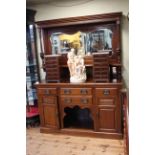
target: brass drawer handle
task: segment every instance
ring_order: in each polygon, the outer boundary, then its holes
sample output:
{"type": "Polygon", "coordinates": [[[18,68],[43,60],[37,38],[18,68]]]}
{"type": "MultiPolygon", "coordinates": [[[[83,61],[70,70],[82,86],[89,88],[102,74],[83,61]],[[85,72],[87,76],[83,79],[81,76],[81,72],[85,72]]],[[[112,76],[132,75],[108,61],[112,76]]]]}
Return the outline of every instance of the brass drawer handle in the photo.
{"type": "Polygon", "coordinates": [[[81,103],[86,104],[87,104],[89,100],[87,99],[81,99],[81,103]]]}
{"type": "Polygon", "coordinates": [[[43,92],[45,92],[45,95],[49,95],[50,93],[50,91],[51,90],[47,89],[43,92]]]}
{"type": "Polygon", "coordinates": [[[110,90],[106,89],[104,90],[103,91],[104,96],[105,95],[109,95],[110,94],[110,90]]]}
{"type": "Polygon", "coordinates": [[[71,94],[71,90],[68,89],[64,89],[64,94],[71,94]]]}
{"type": "Polygon", "coordinates": [[[81,91],[81,94],[88,94],[88,93],[87,89],[81,89],[80,93],[81,91]]]}
{"type": "Polygon", "coordinates": [[[64,103],[68,103],[66,104],[72,103],[72,99],[68,99],[68,98],[64,100],[64,103]]]}

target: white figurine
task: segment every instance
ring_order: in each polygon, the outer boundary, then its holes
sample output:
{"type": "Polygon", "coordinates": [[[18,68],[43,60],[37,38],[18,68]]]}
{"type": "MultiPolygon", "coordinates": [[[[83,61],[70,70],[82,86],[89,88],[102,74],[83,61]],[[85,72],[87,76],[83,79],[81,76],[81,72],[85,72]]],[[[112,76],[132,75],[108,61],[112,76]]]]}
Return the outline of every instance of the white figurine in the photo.
{"type": "Polygon", "coordinates": [[[69,68],[70,74],[70,76],[73,76],[74,74],[74,69],[75,71],[74,67],[75,68],[74,64],[75,50],[72,48],[70,52],[68,52],[68,59],[67,63],[69,68]]]}
{"type": "Polygon", "coordinates": [[[70,82],[73,83],[81,83],[86,81],[86,72],[84,64],[84,60],[82,56],[80,55],[75,55],[75,51],[76,50],[72,49],[71,50],[68,54],[68,59],[67,63],[69,68],[70,74],[70,82]]]}

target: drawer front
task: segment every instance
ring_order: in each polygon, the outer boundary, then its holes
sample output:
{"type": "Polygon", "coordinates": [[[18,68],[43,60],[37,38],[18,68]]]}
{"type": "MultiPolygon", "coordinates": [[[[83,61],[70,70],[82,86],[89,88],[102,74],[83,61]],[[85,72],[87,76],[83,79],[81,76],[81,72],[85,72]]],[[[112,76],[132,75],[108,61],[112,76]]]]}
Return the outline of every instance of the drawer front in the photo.
{"type": "Polygon", "coordinates": [[[92,89],[90,88],[61,88],[60,93],[62,95],[92,95],[92,89]]]}
{"type": "Polygon", "coordinates": [[[117,94],[117,88],[96,88],[95,92],[96,96],[96,97],[100,97],[111,96],[116,96],[117,94]]]}
{"type": "Polygon", "coordinates": [[[56,101],[56,97],[47,96],[43,96],[42,99],[42,103],[45,104],[56,104],[57,100],[56,101]]]}
{"type": "Polygon", "coordinates": [[[97,104],[101,105],[110,106],[115,106],[116,105],[115,101],[116,103],[116,99],[111,97],[112,98],[108,98],[98,97],[97,100],[97,104]]]}
{"type": "Polygon", "coordinates": [[[56,88],[39,88],[38,90],[38,94],[43,95],[56,95],[57,93],[57,92],[56,88]]]}
{"type": "Polygon", "coordinates": [[[74,97],[61,97],[61,103],[64,104],[79,104],[83,105],[92,104],[92,97],[91,96],[87,97],[82,97],[80,96],[76,97],[78,96],[74,97]]]}

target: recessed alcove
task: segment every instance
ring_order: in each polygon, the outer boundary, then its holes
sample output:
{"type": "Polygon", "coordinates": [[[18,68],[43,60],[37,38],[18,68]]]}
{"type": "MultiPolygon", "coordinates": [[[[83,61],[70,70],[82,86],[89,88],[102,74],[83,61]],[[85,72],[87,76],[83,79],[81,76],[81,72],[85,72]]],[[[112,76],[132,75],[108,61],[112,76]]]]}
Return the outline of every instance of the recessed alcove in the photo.
{"type": "Polygon", "coordinates": [[[93,121],[91,112],[89,108],[84,108],[82,109],[78,106],[74,106],[73,108],[67,107],[64,108],[65,115],[63,119],[63,124],[64,128],[72,128],[87,129],[94,129],[94,123],[93,121]]]}

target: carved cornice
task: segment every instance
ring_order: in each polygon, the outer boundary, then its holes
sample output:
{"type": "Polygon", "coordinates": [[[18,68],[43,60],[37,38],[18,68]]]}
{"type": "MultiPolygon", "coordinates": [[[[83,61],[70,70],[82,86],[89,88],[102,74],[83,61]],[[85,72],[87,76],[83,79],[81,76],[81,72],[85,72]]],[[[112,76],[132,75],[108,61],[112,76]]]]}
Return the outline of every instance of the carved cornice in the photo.
{"type": "Polygon", "coordinates": [[[92,23],[97,23],[108,22],[106,23],[111,22],[109,23],[114,22],[118,23],[118,21],[120,21],[122,14],[122,12],[117,12],[117,13],[101,14],[85,16],[81,16],[75,17],[64,18],[49,20],[39,21],[35,23],[39,26],[37,27],[44,28],[48,28],[64,26],[72,25],[76,25],[92,23]]]}

